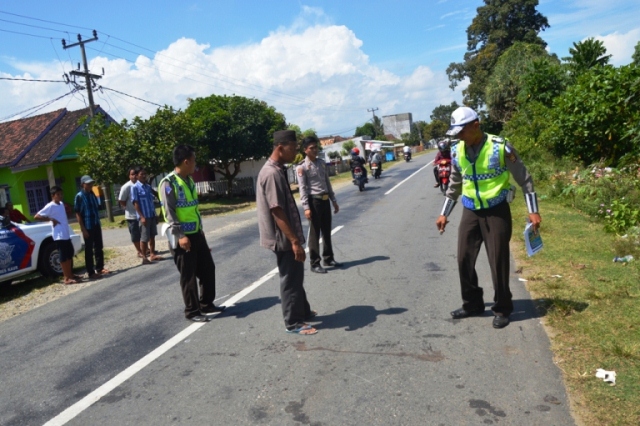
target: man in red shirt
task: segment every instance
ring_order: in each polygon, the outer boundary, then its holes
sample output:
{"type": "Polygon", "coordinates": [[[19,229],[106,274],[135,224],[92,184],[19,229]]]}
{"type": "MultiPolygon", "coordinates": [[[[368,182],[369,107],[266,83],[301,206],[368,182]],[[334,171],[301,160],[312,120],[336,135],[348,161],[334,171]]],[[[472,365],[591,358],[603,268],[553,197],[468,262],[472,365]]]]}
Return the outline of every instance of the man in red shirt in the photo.
{"type": "Polygon", "coordinates": [[[5,206],[9,214],[10,219],[12,222],[19,223],[31,223],[26,216],[25,216],[18,210],[16,210],[11,202],[7,202],[5,206]]]}

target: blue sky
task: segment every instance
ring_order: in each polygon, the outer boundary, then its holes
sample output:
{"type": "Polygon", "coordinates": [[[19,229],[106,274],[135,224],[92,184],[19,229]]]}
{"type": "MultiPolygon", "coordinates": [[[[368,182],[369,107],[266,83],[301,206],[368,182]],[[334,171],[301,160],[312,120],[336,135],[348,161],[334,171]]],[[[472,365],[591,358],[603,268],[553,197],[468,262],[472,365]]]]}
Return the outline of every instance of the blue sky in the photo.
{"type": "MultiPolygon", "coordinates": [[[[376,106],[378,115],[412,112],[415,120],[428,120],[433,107],[461,100],[460,90],[450,91],[445,71],[449,63],[461,61],[466,50],[466,30],[476,13],[476,8],[485,4],[480,0],[387,0],[297,1],[289,0],[181,2],[169,1],[115,1],[99,3],[36,1],[0,1],[0,77],[60,80],[62,74],[75,68],[81,57],[78,48],[62,50],[61,37],[75,43],[78,31],[86,39],[91,37],[90,28],[98,31],[99,40],[86,45],[91,72],[105,75],[98,83],[108,89],[95,93],[95,99],[117,120],[153,114],[157,106],[125,95],[179,108],[187,107],[187,99],[212,94],[235,94],[262,99],[286,115],[288,121],[304,128],[315,128],[319,134],[349,134],[372,117],[367,110],[376,106]]],[[[573,43],[593,36],[602,40],[616,65],[629,64],[635,44],[640,40],[640,2],[636,0],[575,0],[557,1],[541,0],[538,8],[552,26],[541,34],[552,52],[564,57],[573,43]]],[[[25,82],[0,80],[0,119],[19,118],[16,113],[43,104],[71,91],[66,84],[25,82]]],[[[65,107],[73,110],[86,106],[86,94],[77,92],[40,109],[35,114],[65,107]]]]}

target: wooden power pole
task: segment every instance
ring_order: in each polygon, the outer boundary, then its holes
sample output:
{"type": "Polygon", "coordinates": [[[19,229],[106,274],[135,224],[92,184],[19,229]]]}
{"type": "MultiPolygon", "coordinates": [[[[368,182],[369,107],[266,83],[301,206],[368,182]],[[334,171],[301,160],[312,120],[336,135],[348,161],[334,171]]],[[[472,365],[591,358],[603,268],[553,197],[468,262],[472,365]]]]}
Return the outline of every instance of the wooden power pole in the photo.
{"type": "MultiPolygon", "coordinates": [[[[101,75],[91,74],[89,71],[84,44],[98,40],[97,32],[93,29],[93,38],[85,40],[84,41],[79,33],[78,36],[78,42],[68,45],[66,44],[66,40],[62,39],[63,48],[66,49],[79,46],[81,51],[84,71],[80,71],[80,69],[69,72],[71,75],[83,77],[85,78],[85,85],[88,96],[90,117],[93,117],[95,112],[95,105],[93,97],[93,93],[94,79],[100,79],[101,75]]],[[[103,183],[102,186],[103,193],[105,194],[105,207],[108,219],[110,222],[114,222],[113,214],[111,206],[111,184],[107,183],[103,183]]]]}

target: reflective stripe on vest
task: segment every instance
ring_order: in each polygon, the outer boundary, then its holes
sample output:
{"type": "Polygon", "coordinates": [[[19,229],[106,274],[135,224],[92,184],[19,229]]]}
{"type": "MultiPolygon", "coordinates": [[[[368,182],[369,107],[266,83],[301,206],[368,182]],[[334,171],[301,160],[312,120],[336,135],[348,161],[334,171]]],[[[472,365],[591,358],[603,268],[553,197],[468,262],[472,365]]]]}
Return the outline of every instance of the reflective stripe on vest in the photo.
{"type": "Polygon", "coordinates": [[[482,148],[475,162],[470,162],[466,155],[465,144],[461,142],[457,144],[455,163],[460,171],[463,179],[462,192],[462,203],[464,207],[473,210],[491,208],[506,200],[510,185],[509,180],[510,175],[506,167],[505,158],[505,145],[504,140],[493,135],[487,135],[487,139],[482,148]]]}
{"type": "MultiPolygon", "coordinates": [[[[198,232],[201,228],[201,218],[197,207],[198,201],[196,187],[191,177],[188,178],[188,182],[186,182],[178,175],[173,172],[161,180],[168,181],[172,186],[176,195],[176,214],[177,218],[180,223],[181,230],[186,234],[193,234],[198,232]]],[[[165,207],[163,204],[162,209],[166,219],[165,207]]]]}

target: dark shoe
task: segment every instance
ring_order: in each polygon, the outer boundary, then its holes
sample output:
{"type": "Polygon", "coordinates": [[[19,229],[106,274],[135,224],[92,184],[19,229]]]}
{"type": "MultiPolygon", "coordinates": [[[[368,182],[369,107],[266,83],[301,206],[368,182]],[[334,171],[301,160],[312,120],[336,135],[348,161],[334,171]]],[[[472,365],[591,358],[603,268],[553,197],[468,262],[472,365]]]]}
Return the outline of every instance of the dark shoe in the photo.
{"type": "Polygon", "coordinates": [[[203,315],[197,315],[195,316],[187,319],[194,322],[207,322],[211,320],[212,319],[208,317],[203,315]]]}
{"type": "Polygon", "coordinates": [[[312,266],[311,269],[312,272],[324,274],[324,273],[328,273],[327,272],[322,266],[318,265],[316,266],[312,266]]]}
{"type": "Polygon", "coordinates": [[[314,318],[318,315],[318,312],[314,310],[311,310],[310,312],[305,318],[306,321],[310,320],[314,318]]]}
{"type": "Polygon", "coordinates": [[[461,319],[473,316],[478,316],[483,314],[484,310],[485,309],[479,310],[475,310],[469,311],[462,309],[464,308],[460,308],[456,310],[455,310],[450,313],[454,320],[455,319],[461,319]]]}
{"type": "Polygon", "coordinates": [[[434,188],[438,188],[440,185],[441,184],[438,183],[434,184],[434,188]]]}
{"type": "Polygon", "coordinates": [[[510,321],[508,316],[495,316],[493,320],[493,328],[499,329],[502,328],[506,327],[509,323],[510,321]]]}
{"type": "Polygon", "coordinates": [[[225,310],[226,306],[213,306],[213,307],[206,309],[201,309],[201,314],[208,317],[219,313],[225,310]]]}
{"type": "Polygon", "coordinates": [[[341,263],[334,261],[336,260],[333,260],[324,262],[325,267],[326,266],[329,266],[337,268],[341,267],[342,265],[341,263]]]}

